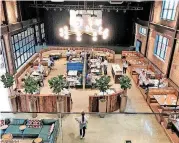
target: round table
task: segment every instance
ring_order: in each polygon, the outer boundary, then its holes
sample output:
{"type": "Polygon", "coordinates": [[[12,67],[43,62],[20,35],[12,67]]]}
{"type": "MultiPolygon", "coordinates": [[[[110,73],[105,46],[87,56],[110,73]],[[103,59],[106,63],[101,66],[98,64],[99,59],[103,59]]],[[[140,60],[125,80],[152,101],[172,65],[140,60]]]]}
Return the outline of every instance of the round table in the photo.
{"type": "Polygon", "coordinates": [[[2,137],[2,140],[5,141],[10,141],[14,138],[13,137],[11,133],[6,133],[8,134],[4,134],[2,137]]]}
{"type": "Polygon", "coordinates": [[[42,138],[37,138],[33,140],[33,143],[42,143],[42,138]]]}
{"type": "Polygon", "coordinates": [[[1,130],[4,130],[8,128],[8,125],[4,125],[0,127],[1,130]]]}
{"type": "Polygon", "coordinates": [[[19,127],[19,131],[20,130],[22,131],[26,129],[26,125],[22,125],[19,127]]]}

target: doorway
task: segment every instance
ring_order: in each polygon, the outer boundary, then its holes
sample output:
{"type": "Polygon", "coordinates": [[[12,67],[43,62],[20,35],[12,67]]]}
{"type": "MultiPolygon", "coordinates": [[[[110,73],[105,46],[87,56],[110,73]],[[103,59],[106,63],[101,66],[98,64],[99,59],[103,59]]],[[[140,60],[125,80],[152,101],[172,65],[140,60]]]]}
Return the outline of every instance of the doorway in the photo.
{"type": "Polygon", "coordinates": [[[142,41],[141,43],[141,41],[137,39],[136,44],[136,50],[137,52],[141,52],[142,41]]]}

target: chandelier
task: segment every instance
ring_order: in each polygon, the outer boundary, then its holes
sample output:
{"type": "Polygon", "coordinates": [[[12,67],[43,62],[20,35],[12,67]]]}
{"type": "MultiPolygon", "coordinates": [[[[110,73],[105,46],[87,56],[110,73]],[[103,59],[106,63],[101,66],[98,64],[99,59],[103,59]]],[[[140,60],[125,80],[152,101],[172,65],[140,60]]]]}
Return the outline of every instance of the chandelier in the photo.
{"type": "Polygon", "coordinates": [[[76,35],[76,40],[80,42],[81,40],[82,42],[82,35],[85,34],[86,34],[92,37],[92,41],[97,41],[99,36],[100,36],[105,40],[108,38],[109,34],[109,29],[107,28],[103,28],[102,25],[102,18],[97,17],[96,13],[95,15],[94,12],[95,11],[90,11],[90,13],[85,11],[85,14],[84,11],[78,11],[76,12],[72,10],[70,12],[70,28],[67,26],[66,25],[64,26],[59,29],[59,33],[60,37],[66,40],[68,40],[70,35],[76,35]]]}

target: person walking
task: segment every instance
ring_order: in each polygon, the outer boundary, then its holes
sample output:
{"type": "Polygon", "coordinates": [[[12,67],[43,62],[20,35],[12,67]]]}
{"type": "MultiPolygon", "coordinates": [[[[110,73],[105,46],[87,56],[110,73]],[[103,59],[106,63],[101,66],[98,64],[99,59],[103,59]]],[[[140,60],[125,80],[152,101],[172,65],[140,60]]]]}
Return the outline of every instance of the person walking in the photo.
{"type": "Polygon", "coordinates": [[[75,118],[78,123],[79,123],[80,131],[80,137],[81,139],[85,137],[85,131],[87,127],[87,122],[88,124],[87,117],[85,115],[84,110],[81,114],[81,116],[77,118],[75,118]]]}

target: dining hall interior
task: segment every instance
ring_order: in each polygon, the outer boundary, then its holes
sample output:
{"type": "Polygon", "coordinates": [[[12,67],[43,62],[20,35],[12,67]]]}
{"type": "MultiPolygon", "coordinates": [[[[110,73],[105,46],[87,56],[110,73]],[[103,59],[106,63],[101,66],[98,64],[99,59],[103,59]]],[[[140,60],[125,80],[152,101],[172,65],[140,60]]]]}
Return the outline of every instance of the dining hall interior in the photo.
{"type": "Polygon", "coordinates": [[[118,1],[114,0],[66,0],[34,1],[1,0],[1,22],[0,71],[0,142],[35,143],[92,143],[96,142],[101,143],[179,143],[179,4],[178,0],[160,0],[156,1],[136,0],[127,1],[123,0],[118,1]]]}

